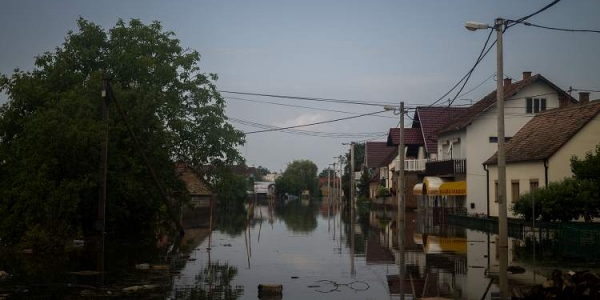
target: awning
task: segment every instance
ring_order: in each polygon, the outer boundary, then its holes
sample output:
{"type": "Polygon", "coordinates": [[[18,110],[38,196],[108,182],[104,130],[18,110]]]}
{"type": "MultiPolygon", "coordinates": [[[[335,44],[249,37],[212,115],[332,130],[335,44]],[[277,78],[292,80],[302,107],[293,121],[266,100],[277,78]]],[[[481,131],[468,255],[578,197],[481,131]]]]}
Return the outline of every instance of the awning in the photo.
{"type": "Polygon", "coordinates": [[[417,185],[416,183],[413,189],[413,194],[416,195],[422,195],[423,193],[423,183],[418,183],[417,185]]]}
{"type": "Polygon", "coordinates": [[[460,196],[467,195],[467,185],[466,181],[458,181],[454,182],[446,182],[440,185],[439,190],[439,195],[460,196]]]}
{"type": "Polygon", "coordinates": [[[429,235],[427,238],[427,243],[424,250],[426,254],[447,253],[454,253],[463,254],[467,253],[467,242],[466,238],[454,237],[442,237],[429,235]]]}
{"type": "Polygon", "coordinates": [[[445,180],[438,177],[428,176],[426,176],[423,180],[423,184],[425,185],[426,193],[429,197],[430,196],[440,195],[439,190],[440,186],[445,182],[447,182],[445,180]]]}

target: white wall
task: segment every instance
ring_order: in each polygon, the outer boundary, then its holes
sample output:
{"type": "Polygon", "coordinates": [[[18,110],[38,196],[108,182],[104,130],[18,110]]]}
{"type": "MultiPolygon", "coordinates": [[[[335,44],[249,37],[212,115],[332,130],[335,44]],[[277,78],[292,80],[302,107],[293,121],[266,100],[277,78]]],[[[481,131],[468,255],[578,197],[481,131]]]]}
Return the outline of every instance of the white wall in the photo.
{"type": "Polygon", "coordinates": [[[548,168],[549,181],[559,181],[566,177],[571,177],[570,161],[571,157],[576,156],[581,159],[584,158],[586,153],[595,151],[596,145],[600,144],[600,115],[598,115],[593,119],[589,123],[570,139],[570,141],[561,147],[549,160],[549,170],[548,168]]]}
{"type": "MultiPolygon", "coordinates": [[[[545,170],[543,161],[533,161],[531,162],[513,163],[507,164],[506,171],[506,198],[508,211],[507,216],[510,218],[517,218],[510,210],[514,201],[512,194],[512,190],[511,186],[513,181],[518,181],[520,194],[526,193],[530,191],[530,182],[533,180],[537,180],[540,188],[545,186],[545,170]]],[[[498,179],[497,172],[497,165],[489,166],[490,174],[490,188],[489,192],[490,206],[490,216],[498,216],[498,204],[495,200],[496,190],[495,183],[498,179]]]]}
{"type": "Polygon", "coordinates": [[[448,153],[449,141],[454,141],[458,140],[461,142],[453,143],[453,152],[452,157],[455,159],[462,159],[467,157],[466,154],[465,144],[466,138],[466,130],[460,130],[447,133],[439,136],[437,141],[438,145],[438,156],[437,156],[439,160],[445,160],[450,159],[450,154],[448,153]]]}
{"type": "MultiPolygon", "coordinates": [[[[486,172],[481,165],[497,151],[497,143],[490,143],[489,137],[497,137],[497,107],[494,105],[474,119],[471,124],[467,127],[465,148],[467,155],[467,203],[468,213],[486,213],[486,172]],[[471,203],[475,203],[475,208],[471,210],[471,203]]],[[[535,114],[526,114],[526,97],[540,97],[546,99],[547,109],[557,108],[559,104],[558,95],[556,91],[544,83],[538,82],[522,90],[505,102],[505,136],[510,137],[514,136],[518,130],[522,128],[535,114]]],[[[510,186],[510,180],[507,180],[507,186],[510,186]]]]}

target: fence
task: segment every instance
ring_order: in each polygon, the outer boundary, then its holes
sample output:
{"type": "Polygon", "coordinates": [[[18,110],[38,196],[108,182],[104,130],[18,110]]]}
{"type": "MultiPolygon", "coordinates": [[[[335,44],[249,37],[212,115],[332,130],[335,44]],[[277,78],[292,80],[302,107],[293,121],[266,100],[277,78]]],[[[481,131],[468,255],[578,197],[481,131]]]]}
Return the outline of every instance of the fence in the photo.
{"type": "MultiPolygon", "coordinates": [[[[515,239],[524,240],[526,236],[531,239],[535,234],[537,243],[557,246],[551,250],[556,252],[555,255],[565,258],[575,258],[594,261],[600,261],[600,223],[582,223],[576,222],[566,223],[544,222],[536,222],[535,229],[532,225],[531,221],[509,219],[507,223],[508,229],[508,236],[515,239]]],[[[498,234],[498,222],[497,218],[481,218],[462,215],[448,215],[448,223],[450,224],[481,231],[498,234]]]]}

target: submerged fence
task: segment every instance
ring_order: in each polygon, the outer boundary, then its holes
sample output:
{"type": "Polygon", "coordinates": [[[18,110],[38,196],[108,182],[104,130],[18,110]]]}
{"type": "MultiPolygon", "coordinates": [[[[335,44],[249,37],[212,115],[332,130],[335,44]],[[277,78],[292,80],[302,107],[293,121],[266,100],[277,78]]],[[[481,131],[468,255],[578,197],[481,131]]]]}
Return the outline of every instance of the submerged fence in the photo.
{"type": "MultiPolygon", "coordinates": [[[[511,219],[507,222],[509,237],[521,240],[530,239],[534,237],[538,244],[552,244],[556,255],[564,257],[588,260],[600,261],[600,223],[586,223],[574,222],[566,223],[544,222],[536,222],[534,228],[531,221],[511,219]]],[[[498,218],[486,218],[474,217],[463,215],[448,215],[448,223],[450,224],[475,230],[497,234],[498,232],[498,218]]]]}

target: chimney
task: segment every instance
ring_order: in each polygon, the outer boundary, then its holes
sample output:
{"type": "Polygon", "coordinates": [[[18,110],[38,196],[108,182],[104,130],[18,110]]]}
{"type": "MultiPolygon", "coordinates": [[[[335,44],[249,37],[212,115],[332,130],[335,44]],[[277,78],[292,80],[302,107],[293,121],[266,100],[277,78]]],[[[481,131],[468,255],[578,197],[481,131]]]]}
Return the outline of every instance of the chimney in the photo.
{"type": "Polygon", "coordinates": [[[523,74],[523,78],[521,79],[526,80],[530,78],[531,78],[532,72],[530,71],[525,71],[521,74],[523,74]]]}
{"type": "Polygon", "coordinates": [[[580,104],[584,104],[589,102],[589,97],[590,93],[588,92],[579,92],[579,100],[580,104]]]}
{"type": "Polygon", "coordinates": [[[505,78],[504,81],[504,87],[505,89],[511,85],[512,81],[512,79],[510,78],[505,78]]]}
{"type": "Polygon", "coordinates": [[[569,99],[565,96],[559,96],[559,108],[563,108],[568,106],[569,104],[569,99]]]}

